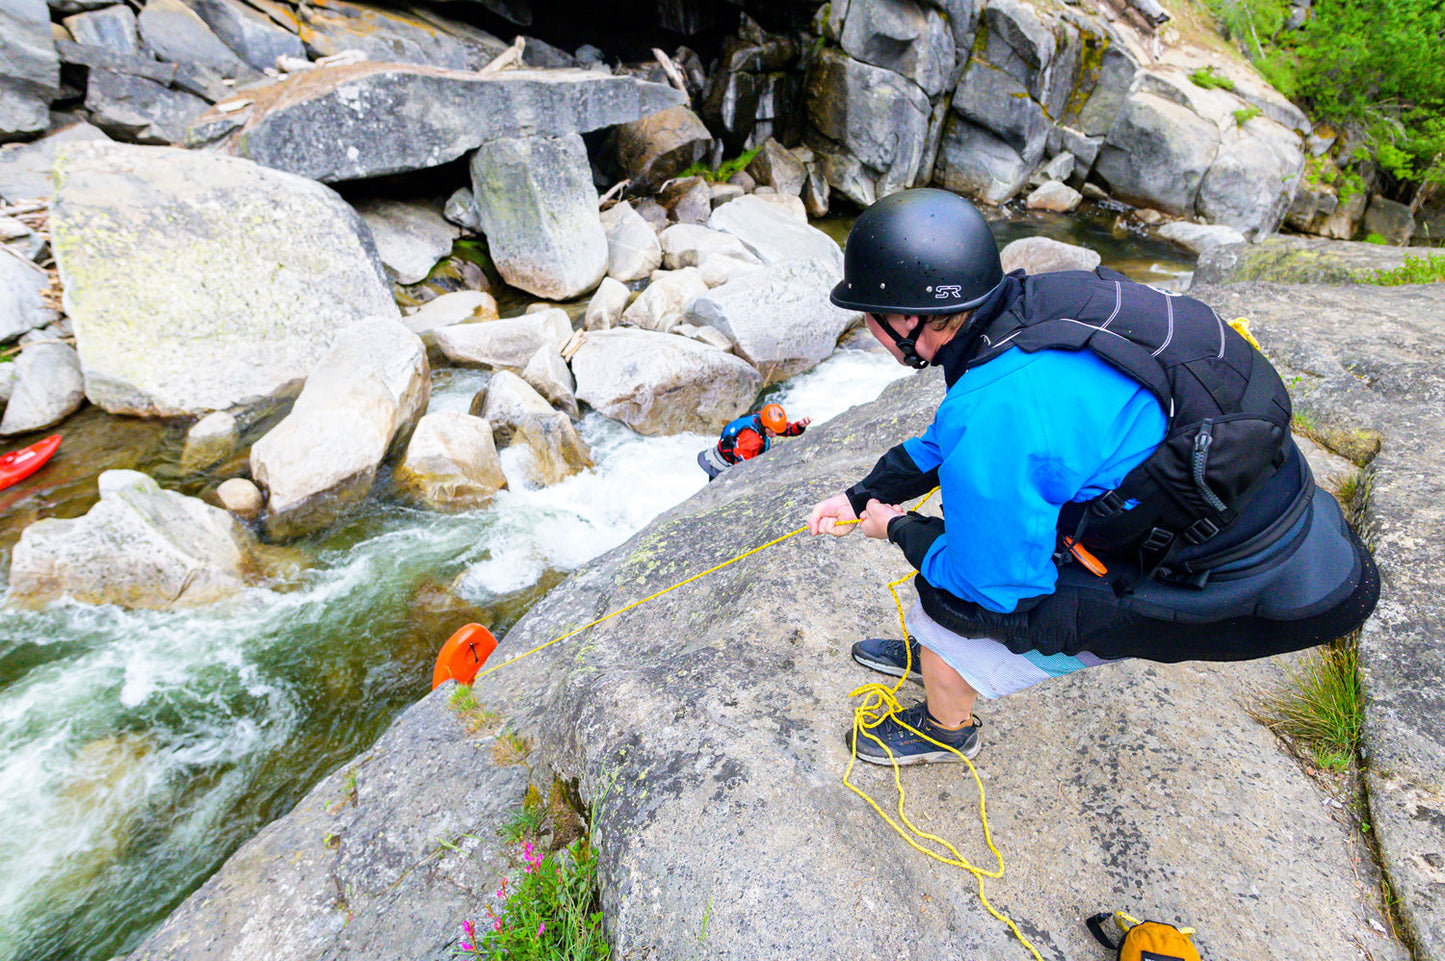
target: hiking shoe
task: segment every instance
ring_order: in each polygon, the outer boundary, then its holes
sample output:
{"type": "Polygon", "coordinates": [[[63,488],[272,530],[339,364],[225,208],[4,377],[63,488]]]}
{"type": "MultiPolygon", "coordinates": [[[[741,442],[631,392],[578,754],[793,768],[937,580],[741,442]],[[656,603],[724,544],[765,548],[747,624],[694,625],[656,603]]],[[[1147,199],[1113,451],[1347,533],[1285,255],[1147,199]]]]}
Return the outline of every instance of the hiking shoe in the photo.
{"type": "Polygon", "coordinates": [[[858,663],[873,670],[896,677],[904,676],[911,652],[911,669],[907,676],[908,680],[922,684],[920,660],[921,647],[910,635],[907,642],[890,638],[873,638],[855,642],[852,647],[852,657],[858,663]]]}
{"type": "MultiPolygon", "coordinates": [[[[934,762],[961,762],[958,755],[918,736],[903,726],[900,721],[940,743],[951,747],[970,759],[976,756],[982,746],[978,732],[981,722],[975,715],[971,724],[957,731],[949,731],[937,725],[927,711],[926,702],[920,702],[912,707],[901,709],[857,738],[856,754],[859,760],[882,765],[900,764],[905,765],[934,762]],[[878,741],[882,742],[890,749],[885,751],[878,741]]],[[[854,748],[855,728],[845,732],[845,743],[851,752],[854,748]]]]}

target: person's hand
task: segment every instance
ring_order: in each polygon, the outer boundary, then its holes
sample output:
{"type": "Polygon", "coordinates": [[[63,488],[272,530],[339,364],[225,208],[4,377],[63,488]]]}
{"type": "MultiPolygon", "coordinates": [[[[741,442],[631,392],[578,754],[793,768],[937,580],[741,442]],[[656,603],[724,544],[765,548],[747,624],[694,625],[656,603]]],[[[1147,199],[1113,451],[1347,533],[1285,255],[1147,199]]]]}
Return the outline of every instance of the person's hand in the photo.
{"type": "Polygon", "coordinates": [[[884,504],[876,499],[870,499],[860,520],[858,527],[867,537],[887,540],[887,530],[889,522],[895,517],[905,513],[897,506],[884,504]]]}
{"type": "Polygon", "coordinates": [[[812,417],[803,417],[796,422],[796,426],[802,429],[807,428],[812,422],[812,417]]]}
{"type": "Polygon", "coordinates": [[[808,530],[814,535],[825,533],[840,537],[852,532],[854,524],[839,525],[839,521],[855,521],[857,517],[846,495],[838,494],[815,505],[808,518],[808,530]]]}

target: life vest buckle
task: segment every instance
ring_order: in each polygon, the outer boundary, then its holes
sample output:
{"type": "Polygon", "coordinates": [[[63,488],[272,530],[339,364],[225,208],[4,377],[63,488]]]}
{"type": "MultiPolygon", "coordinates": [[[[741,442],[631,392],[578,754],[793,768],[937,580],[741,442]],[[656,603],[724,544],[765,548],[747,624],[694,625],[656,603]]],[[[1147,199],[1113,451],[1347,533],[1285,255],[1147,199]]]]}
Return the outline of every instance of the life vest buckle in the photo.
{"type": "Polygon", "coordinates": [[[1220,532],[1221,527],[1209,518],[1199,518],[1183,532],[1183,537],[1192,545],[1199,545],[1213,537],[1220,532]]]}

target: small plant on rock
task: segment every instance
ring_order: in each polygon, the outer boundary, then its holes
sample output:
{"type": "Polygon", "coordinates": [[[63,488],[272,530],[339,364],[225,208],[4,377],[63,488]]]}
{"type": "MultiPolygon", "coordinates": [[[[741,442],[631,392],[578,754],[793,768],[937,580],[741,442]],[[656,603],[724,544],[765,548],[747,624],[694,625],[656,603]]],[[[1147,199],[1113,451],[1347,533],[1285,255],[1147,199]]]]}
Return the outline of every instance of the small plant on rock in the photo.
{"type": "Polygon", "coordinates": [[[512,882],[503,877],[494,895],[495,903],[485,905],[486,919],[479,925],[470,920],[463,922],[463,937],[459,945],[462,956],[517,961],[607,961],[611,952],[604,936],[597,895],[595,855],[586,837],[578,839],[560,851],[541,854],[529,840],[521,846],[522,874],[512,882]]]}

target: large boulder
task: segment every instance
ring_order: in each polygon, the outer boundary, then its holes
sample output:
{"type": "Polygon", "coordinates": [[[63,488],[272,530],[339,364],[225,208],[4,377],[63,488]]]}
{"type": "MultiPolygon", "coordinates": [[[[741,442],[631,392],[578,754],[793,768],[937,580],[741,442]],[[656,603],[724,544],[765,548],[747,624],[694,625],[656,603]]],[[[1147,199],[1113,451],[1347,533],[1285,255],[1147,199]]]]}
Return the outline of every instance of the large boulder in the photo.
{"type": "Polygon", "coordinates": [[[188,125],[210,106],[204,99],[142,76],[97,67],[90,70],[87,81],[85,106],[94,125],[119,140],[156,145],[178,145],[184,142],[188,125]]]}
{"type": "Polygon", "coordinates": [[[73,519],[44,519],[27,526],[13,552],[5,601],[9,605],[38,606],[65,597],[87,604],[112,604],[127,608],[161,609],[207,604],[239,592],[251,582],[254,542],[226,511],[160,487],[149,476],[129,471],[106,471],[100,477],[100,499],[84,516],[73,519]]]}
{"type": "Polygon", "coordinates": [[[66,145],[56,164],[57,191],[51,209],[52,242],[85,376],[87,398],[112,413],[152,416],[187,416],[294,393],[338,331],[368,316],[400,316],[368,233],[351,207],[324,185],[235,158],[169,148],[148,148],[93,141],[66,145]]]}
{"type": "Polygon", "coordinates": [[[195,64],[211,70],[226,78],[252,78],[256,73],[222,42],[199,15],[181,0],[148,0],[138,18],[139,32],[147,47],[164,60],[179,63],[195,64]]]}
{"type": "Polygon", "coordinates": [[[827,168],[830,185],[861,205],[912,185],[919,171],[931,113],[928,97],[919,86],[891,70],[863,63],[835,49],[823,48],[807,77],[807,107],[809,119],[816,130],[834,144],[840,145],[869,171],[860,181],[840,176],[834,168],[827,168]]]}
{"type": "Polygon", "coordinates": [[[50,123],[49,105],[60,93],[59,63],[52,39],[49,11],[45,0],[5,0],[0,6],[0,142],[29,137],[46,130],[50,123]]]}
{"type": "Polygon", "coordinates": [[[653,193],[663,183],[707,156],[713,141],[709,130],[688,106],[679,105],[618,126],[613,131],[613,152],[622,171],[631,182],[633,189],[641,193],[653,193]]]}
{"type": "Polygon", "coordinates": [[[1116,196],[1130,202],[1159,209],[1177,216],[1193,216],[1196,197],[1206,172],[1214,161],[1220,140],[1219,127],[1188,108],[1151,93],[1135,93],[1126,100],[1097,157],[1095,170],[1116,196]]]}
{"type": "Polygon", "coordinates": [[[767,264],[788,260],[811,259],[841,274],[842,264],[842,251],[837,242],[825,233],[807,222],[806,213],[765,199],[761,196],[747,195],[730,201],[714,209],[706,225],[711,229],[734,235],[762,263],[767,264]]]}
{"type": "Polygon", "coordinates": [[[516,317],[457,324],[434,329],[433,335],[439,348],[448,359],[456,365],[523,369],[539,349],[548,346],[559,347],[573,332],[565,310],[554,308],[548,310],[516,317]]]}
{"type": "Polygon", "coordinates": [[[590,333],[571,360],[577,383],[577,398],[601,413],[645,435],[671,434],[686,431],[716,433],[729,421],[743,413],[756,396],[762,384],[761,374],[747,363],[723,351],[683,337],[646,330],[620,328],[590,333]]]}
{"type": "Polygon", "coordinates": [[[486,420],[458,411],[442,411],[424,415],[419,421],[394,475],[395,483],[402,492],[430,507],[443,510],[467,510],[486,506],[498,491],[507,487],[507,479],[501,467],[490,426],[486,420]]]}
{"type": "Polygon", "coordinates": [[[267,493],[266,531],[272,539],[283,540],[314,532],[334,522],[369,493],[378,468],[391,449],[401,450],[427,406],[430,395],[429,369],[422,341],[395,319],[371,318],[344,329],[313,370],[289,415],[251,447],[250,464],[252,477],[267,493]]]}
{"type": "Polygon", "coordinates": [[[1201,182],[1196,206],[1199,214],[1211,223],[1235,228],[1247,236],[1262,237],[1275,231],[1288,211],[1304,168],[1303,142],[1294,132],[1268,118],[1256,117],[1241,125],[1231,125],[1222,134],[1218,152],[1201,182]]]}
{"type": "Polygon", "coordinates": [[[432,167],[454,160],[492,137],[560,137],[634,120],[679,103],[684,96],[671,86],[580,70],[510,70],[490,75],[392,63],[369,62],[304,70],[270,85],[248,88],[243,98],[252,102],[230,112],[214,111],[198,119],[191,136],[202,141],[219,140],[218,148],[269,166],[327,182],[371,177],[432,167]]]}
{"type": "Polygon", "coordinates": [[[643,292],[624,309],[619,319],[619,324],[638,327],[648,330],[666,332],[682,321],[687,307],[697,297],[707,293],[708,287],[698,268],[686,267],[673,270],[658,271],[643,292]]]}
{"type": "Polygon", "coordinates": [[[1042,158],[1052,124],[1041,105],[1030,97],[1028,88],[1008,71],[975,60],[964,74],[952,97],[952,109],[961,117],[993,134],[1010,146],[1024,164],[1032,168],[1042,158]]]}
{"type": "Polygon", "coordinates": [[[992,205],[1000,205],[1015,195],[1026,182],[1032,167],[1007,143],[991,132],[956,116],[950,116],[945,127],[936,162],[933,182],[947,189],[992,205]]]}
{"type": "Polygon", "coordinates": [[[489,254],[502,278],[510,285],[548,299],[567,300],[594,289],[608,270],[609,242],[598,213],[598,199],[585,146],[579,133],[556,136],[500,137],[481,144],[472,156],[470,167],[476,214],[488,241],[489,254]]]}
{"type": "Polygon", "coordinates": [[[953,78],[955,59],[954,40],[948,20],[940,10],[909,0],[852,0],[832,7],[843,22],[833,24],[843,50],[856,60],[892,71],[914,82],[930,97],[939,95],[953,78]]]}
{"type": "Polygon", "coordinates": [[[646,278],[661,265],[663,256],[657,231],[639,215],[629,202],[621,201],[601,213],[599,218],[605,232],[608,250],[607,276],[619,282],[631,282],[646,278]]]}
{"type": "Polygon", "coordinates": [[[737,354],[761,372],[765,386],[810,369],[833,354],[839,338],[850,326],[861,321],[860,313],[835,307],[829,302],[829,293],[839,274],[815,261],[783,261],[746,274],[714,288],[693,300],[685,315],[686,322],[714,327],[729,337],[737,354]]]}

